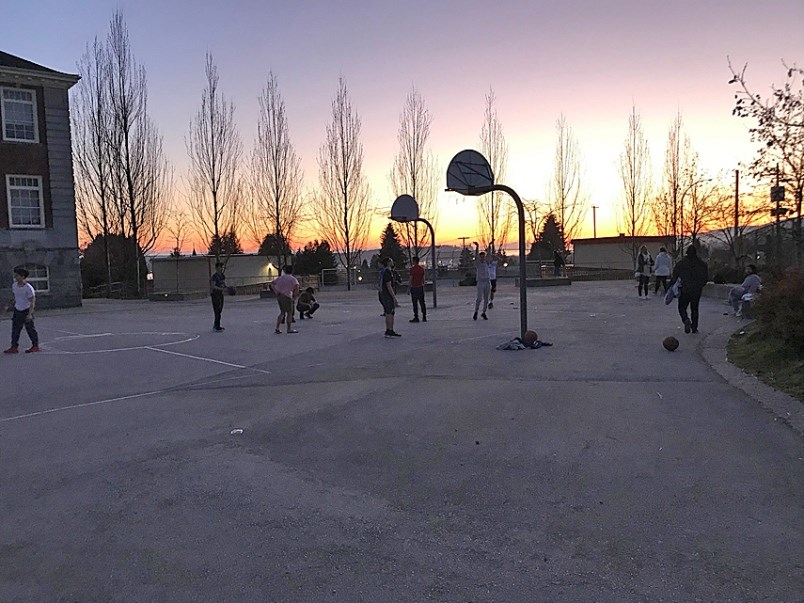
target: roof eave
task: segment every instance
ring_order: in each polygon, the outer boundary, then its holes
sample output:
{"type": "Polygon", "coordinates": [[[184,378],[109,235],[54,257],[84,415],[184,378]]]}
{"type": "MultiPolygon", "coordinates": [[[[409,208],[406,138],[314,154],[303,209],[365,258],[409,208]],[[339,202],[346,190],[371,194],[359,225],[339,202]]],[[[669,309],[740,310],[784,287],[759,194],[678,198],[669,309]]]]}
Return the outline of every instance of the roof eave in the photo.
{"type": "Polygon", "coordinates": [[[13,81],[50,85],[55,85],[69,89],[80,80],[80,76],[52,71],[45,72],[36,70],[23,69],[4,66],[0,68],[0,78],[5,79],[11,78],[13,81]]]}

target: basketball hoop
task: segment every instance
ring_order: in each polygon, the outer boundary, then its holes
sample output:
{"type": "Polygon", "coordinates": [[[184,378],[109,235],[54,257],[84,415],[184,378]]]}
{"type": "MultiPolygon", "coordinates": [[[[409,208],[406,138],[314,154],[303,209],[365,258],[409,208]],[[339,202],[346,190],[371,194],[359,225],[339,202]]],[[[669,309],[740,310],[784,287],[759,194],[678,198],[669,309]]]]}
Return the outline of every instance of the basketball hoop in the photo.
{"type": "Polygon", "coordinates": [[[453,157],[447,169],[447,190],[470,196],[478,196],[489,191],[483,189],[494,185],[494,175],[489,163],[482,154],[474,150],[468,149],[460,152],[453,157]],[[477,189],[481,189],[478,193],[477,189]]]}
{"type": "Polygon", "coordinates": [[[391,212],[391,219],[398,222],[407,222],[414,221],[419,219],[419,209],[417,201],[410,195],[404,194],[397,197],[397,198],[392,205],[391,212]]]}

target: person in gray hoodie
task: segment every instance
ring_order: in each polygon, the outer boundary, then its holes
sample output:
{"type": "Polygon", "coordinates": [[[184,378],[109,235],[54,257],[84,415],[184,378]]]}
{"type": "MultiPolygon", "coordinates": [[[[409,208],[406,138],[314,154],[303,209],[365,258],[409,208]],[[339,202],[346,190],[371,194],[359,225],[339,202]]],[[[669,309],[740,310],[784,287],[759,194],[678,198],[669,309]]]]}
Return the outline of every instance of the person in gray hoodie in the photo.
{"type": "Polygon", "coordinates": [[[740,304],[742,297],[748,293],[755,294],[760,290],[762,283],[757,271],[757,267],[753,264],[749,264],[746,268],[746,276],[742,284],[731,289],[729,295],[729,300],[734,310],[735,315],[739,316],[740,304]]]}

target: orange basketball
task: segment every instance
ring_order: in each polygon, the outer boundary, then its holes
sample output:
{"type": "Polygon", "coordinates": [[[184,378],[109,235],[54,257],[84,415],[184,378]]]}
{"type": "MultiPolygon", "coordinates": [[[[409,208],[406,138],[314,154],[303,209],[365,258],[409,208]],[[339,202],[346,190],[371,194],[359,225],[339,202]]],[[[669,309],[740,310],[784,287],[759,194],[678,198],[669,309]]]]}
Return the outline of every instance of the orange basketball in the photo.
{"type": "Polygon", "coordinates": [[[528,345],[532,345],[537,342],[538,336],[536,332],[532,330],[527,330],[524,334],[522,339],[524,343],[528,345]]]}
{"type": "Polygon", "coordinates": [[[669,336],[663,339],[663,347],[667,350],[672,352],[676,350],[679,346],[679,342],[674,336],[669,336]]]}

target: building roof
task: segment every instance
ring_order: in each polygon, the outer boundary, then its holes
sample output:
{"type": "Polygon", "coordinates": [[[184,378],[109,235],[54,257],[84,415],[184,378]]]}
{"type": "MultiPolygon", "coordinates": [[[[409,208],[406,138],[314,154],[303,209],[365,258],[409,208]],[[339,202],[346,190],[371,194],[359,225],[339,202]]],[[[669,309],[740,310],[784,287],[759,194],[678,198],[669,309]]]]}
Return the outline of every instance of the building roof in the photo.
{"type": "MultiPolygon", "coordinates": [[[[582,239],[578,238],[572,240],[572,245],[581,244],[604,244],[623,243],[631,240],[631,236],[611,236],[609,237],[585,238],[582,239]]],[[[633,239],[639,242],[656,242],[658,243],[665,242],[673,239],[672,235],[645,235],[643,236],[637,236],[633,239]]]]}
{"type": "Polygon", "coordinates": [[[16,79],[39,79],[51,81],[56,81],[69,84],[71,86],[79,80],[80,76],[61,72],[51,69],[6,52],[0,51],[0,74],[13,76],[16,79]]]}

